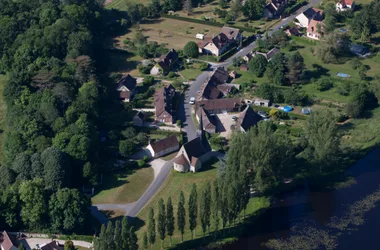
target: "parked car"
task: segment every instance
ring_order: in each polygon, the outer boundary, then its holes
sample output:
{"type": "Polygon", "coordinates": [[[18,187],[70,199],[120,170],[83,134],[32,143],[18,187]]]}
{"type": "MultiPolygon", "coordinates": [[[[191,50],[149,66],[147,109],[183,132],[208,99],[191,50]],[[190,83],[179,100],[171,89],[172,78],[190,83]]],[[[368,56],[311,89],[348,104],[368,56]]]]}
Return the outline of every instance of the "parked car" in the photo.
{"type": "Polygon", "coordinates": [[[190,104],[192,105],[195,104],[195,97],[191,97],[189,103],[190,104]]]}
{"type": "Polygon", "coordinates": [[[256,112],[259,113],[257,114],[264,118],[268,118],[269,116],[269,114],[264,111],[260,111],[256,112]]]}

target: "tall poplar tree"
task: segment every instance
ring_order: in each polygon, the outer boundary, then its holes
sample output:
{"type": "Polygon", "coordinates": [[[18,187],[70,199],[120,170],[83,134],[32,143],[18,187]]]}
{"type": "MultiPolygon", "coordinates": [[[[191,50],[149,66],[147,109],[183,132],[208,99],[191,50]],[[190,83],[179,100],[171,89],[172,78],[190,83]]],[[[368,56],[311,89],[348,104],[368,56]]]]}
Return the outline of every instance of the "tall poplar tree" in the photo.
{"type": "Polygon", "coordinates": [[[188,208],[189,218],[189,227],[192,233],[192,238],[193,240],[196,232],[195,231],[197,224],[198,211],[197,194],[196,185],[195,182],[192,186],[192,189],[189,198],[188,208]]]}
{"type": "Polygon", "coordinates": [[[114,234],[114,229],[112,221],[109,221],[107,225],[106,234],[106,249],[115,249],[114,234]]]}
{"type": "Polygon", "coordinates": [[[115,246],[115,250],[123,250],[122,246],[121,233],[121,229],[120,220],[117,220],[115,224],[114,237],[115,246]]]}
{"type": "Polygon", "coordinates": [[[165,209],[164,200],[162,199],[160,199],[158,203],[158,212],[157,229],[158,233],[161,240],[161,247],[162,249],[164,245],[164,241],[166,234],[166,220],[165,209]]]}
{"type": "Polygon", "coordinates": [[[180,194],[178,206],[177,215],[177,220],[178,230],[180,231],[181,235],[181,242],[183,242],[184,228],[185,230],[186,220],[186,216],[185,203],[185,199],[183,191],[181,191],[180,194]]]}
{"type": "Polygon", "coordinates": [[[220,219],[219,214],[219,210],[221,210],[221,207],[220,194],[218,180],[215,180],[213,186],[212,205],[212,215],[215,232],[215,237],[219,229],[220,219]]]}
{"type": "Polygon", "coordinates": [[[122,244],[121,242],[122,249],[129,249],[129,233],[130,227],[128,222],[127,217],[123,217],[122,223],[121,240],[122,244]]]}
{"type": "Polygon", "coordinates": [[[211,187],[210,183],[207,183],[204,188],[202,192],[200,204],[200,215],[203,233],[204,236],[206,232],[207,229],[209,234],[210,221],[211,211],[211,187]]]}
{"type": "Polygon", "coordinates": [[[155,242],[156,238],[156,227],[155,223],[154,214],[153,208],[150,208],[149,213],[148,231],[148,236],[149,242],[151,245],[151,249],[153,249],[153,246],[155,242]]]}
{"type": "Polygon", "coordinates": [[[172,202],[171,196],[169,196],[167,201],[166,210],[166,229],[167,233],[170,237],[170,246],[172,246],[172,238],[174,231],[174,214],[172,202]]]}
{"type": "Polygon", "coordinates": [[[129,250],[138,250],[139,248],[138,244],[138,240],[135,230],[134,226],[130,227],[129,234],[129,250]]]}

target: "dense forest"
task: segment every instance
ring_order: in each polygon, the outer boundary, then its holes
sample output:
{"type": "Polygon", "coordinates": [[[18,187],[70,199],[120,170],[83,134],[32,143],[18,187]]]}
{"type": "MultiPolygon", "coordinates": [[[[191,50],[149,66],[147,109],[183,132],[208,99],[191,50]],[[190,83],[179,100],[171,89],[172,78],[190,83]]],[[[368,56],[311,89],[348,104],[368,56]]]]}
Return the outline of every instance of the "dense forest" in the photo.
{"type": "Polygon", "coordinates": [[[114,82],[105,75],[106,53],[111,33],[130,24],[127,14],[104,10],[100,4],[92,0],[59,0],[19,1],[5,0],[0,2],[0,74],[7,74],[7,81],[4,90],[4,97],[7,107],[6,125],[0,183],[0,228],[22,230],[73,233],[88,229],[90,199],[78,189],[97,183],[101,164],[113,150],[112,142],[101,143],[100,133],[112,131],[116,138],[118,130],[128,116],[121,112],[127,112],[117,99],[114,82]],[[126,18],[121,22],[122,14],[126,18]],[[96,63],[102,61],[101,67],[96,63]]]}

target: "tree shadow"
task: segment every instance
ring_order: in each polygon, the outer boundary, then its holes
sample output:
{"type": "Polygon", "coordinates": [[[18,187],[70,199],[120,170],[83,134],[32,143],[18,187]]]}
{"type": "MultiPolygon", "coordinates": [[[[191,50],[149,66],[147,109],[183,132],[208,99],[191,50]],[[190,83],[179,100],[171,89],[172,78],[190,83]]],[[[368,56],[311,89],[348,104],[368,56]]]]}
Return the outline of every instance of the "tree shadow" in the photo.
{"type": "Polygon", "coordinates": [[[317,79],[321,77],[322,76],[329,76],[329,70],[320,65],[316,64],[312,64],[312,70],[306,70],[304,73],[304,79],[309,81],[312,79],[317,79]]]}

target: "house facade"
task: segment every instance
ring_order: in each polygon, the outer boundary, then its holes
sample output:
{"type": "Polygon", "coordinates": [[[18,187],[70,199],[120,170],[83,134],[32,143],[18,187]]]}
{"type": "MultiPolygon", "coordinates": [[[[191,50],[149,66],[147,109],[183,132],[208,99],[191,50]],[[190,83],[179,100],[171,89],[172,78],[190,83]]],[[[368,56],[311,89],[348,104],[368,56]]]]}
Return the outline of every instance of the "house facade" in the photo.
{"type": "Polygon", "coordinates": [[[308,27],[311,20],[320,21],[324,20],[323,19],[323,11],[319,9],[315,8],[310,8],[305,11],[297,16],[296,19],[299,22],[296,22],[297,25],[301,27],[306,28],[308,27]]]}
{"type": "Polygon", "coordinates": [[[211,134],[215,133],[216,131],[216,123],[215,118],[214,116],[210,116],[207,111],[206,111],[202,108],[200,108],[197,113],[196,116],[198,122],[200,122],[200,119],[202,119],[203,130],[211,134]]]}
{"type": "Polygon", "coordinates": [[[352,0],[340,0],[340,1],[336,3],[336,10],[337,12],[341,12],[349,10],[354,10],[355,6],[355,2],[352,0]]]}
{"type": "Polygon", "coordinates": [[[119,93],[120,100],[121,100],[124,102],[130,102],[134,96],[137,82],[135,78],[128,74],[128,75],[124,77],[120,80],[118,85],[116,89],[119,93]]]}
{"type": "Polygon", "coordinates": [[[179,143],[177,137],[174,135],[172,135],[168,137],[154,142],[149,143],[149,144],[146,149],[147,149],[151,157],[156,158],[166,155],[178,150],[179,148],[179,143]]]}
{"type": "Polygon", "coordinates": [[[174,123],[175,119],[175,114],[174,99],[176,94],[176,90],[175,89],[172,85],[168,85],[161,88],[157,90],[154,96],[155,114],[155,121],[165,123],[170,123],[170,124],[174,123]]]}
{"type": "Polygon", "coordinates": [[[222,28],[220,33],[212,38],[211,39],[207,39],[203,42],[198,43],[199,53],[211,54],[215,56],[219,56],[226,52],[231,46],[235,44],[239,44],[242,40],[242,34],[240,30],[235,28],[227,27],[226,26],[222,28]]]}
{"type": "Polygon", "coordinates": [[[171,49],[167,54],[160,57],[150,71],[150,74],[153,75],[157,76],[164,75],[171,70],[177,61],[179,57],[177,52],[173,49],[171,49]]]}

